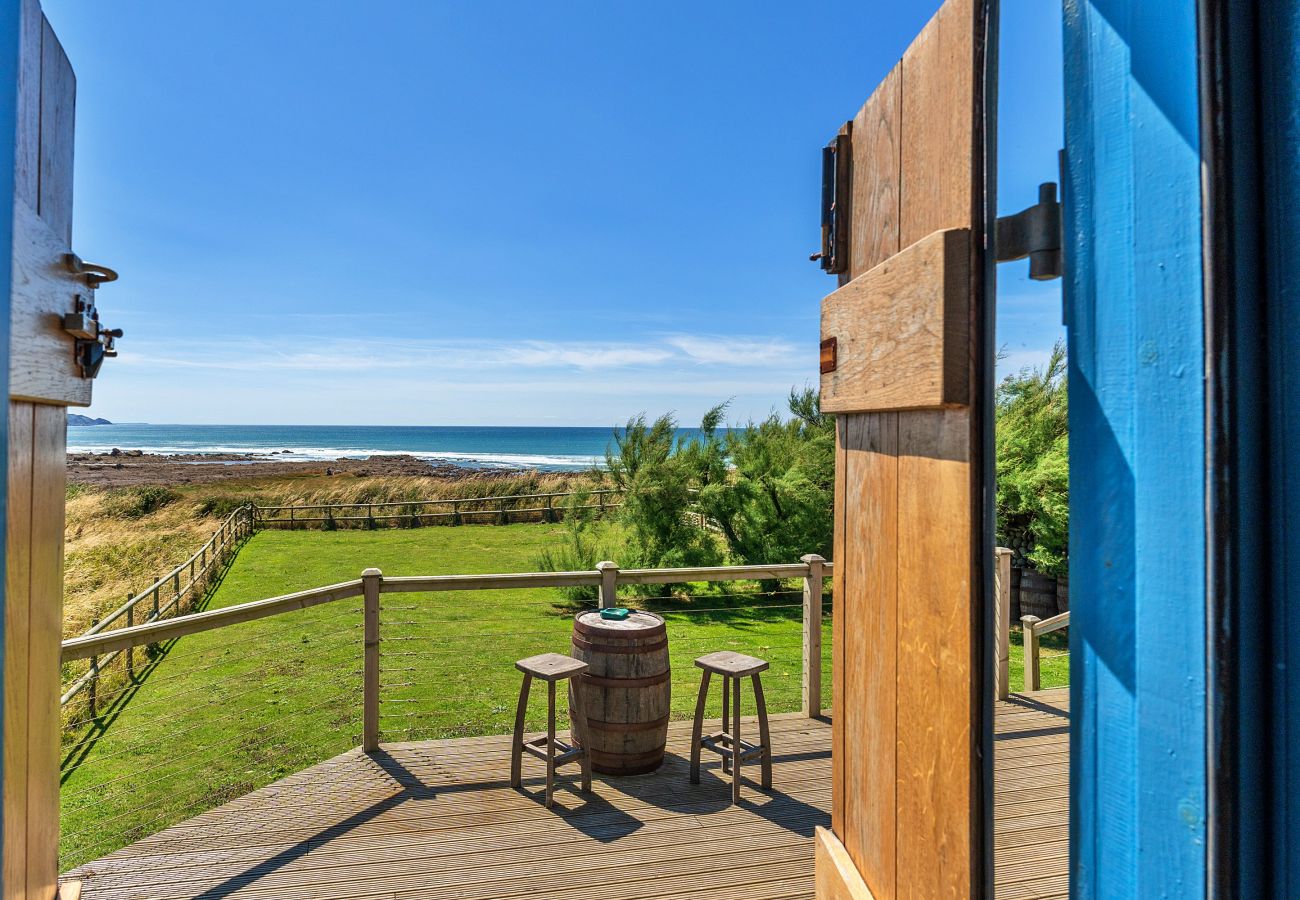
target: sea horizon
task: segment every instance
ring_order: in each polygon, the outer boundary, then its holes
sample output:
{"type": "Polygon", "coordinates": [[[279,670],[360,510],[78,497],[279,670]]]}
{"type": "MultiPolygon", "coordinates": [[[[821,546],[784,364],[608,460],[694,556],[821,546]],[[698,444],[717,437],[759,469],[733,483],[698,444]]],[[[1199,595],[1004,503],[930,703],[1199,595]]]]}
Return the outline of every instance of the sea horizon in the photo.
{"type": "MultiPolygon", "coordinates": [[[[68,427],[69,453],[107,453],[115,449],[161,455],[234,454],[285,461],[353,459],[381,456],[409,455],[432,462],[484,469],[535,469],[545,471],[575,471],[604,466],[606,449],[612,442],[615,428],[595,426],[555,426],[211,425],[119,423],[68,427]]],[[[689,437],[699,433],[697,428],[680,428],[678,437],[689,437]]]]}

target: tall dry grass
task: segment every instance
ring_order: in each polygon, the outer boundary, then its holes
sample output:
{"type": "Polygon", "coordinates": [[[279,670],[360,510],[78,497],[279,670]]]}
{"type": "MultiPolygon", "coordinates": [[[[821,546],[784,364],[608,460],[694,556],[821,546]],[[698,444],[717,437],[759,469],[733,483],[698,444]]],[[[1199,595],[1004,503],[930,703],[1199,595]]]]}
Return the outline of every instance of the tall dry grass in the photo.
{"type": "Polygon", "coordinates": [[[96,620],[184,560],[208,538],[234,509],[249,502],[264,506],[302,504],[398,502],[431,499],[454,499],[568,491],[592,484],[591,473],[481,473],[458,480],[405,477],[309,476],[277,479],[253,478],[208,485],[154,486],[100,489],[71,484],[68,491],[65,539],[64,633],[69,636],[84,632],[96,620]]]}

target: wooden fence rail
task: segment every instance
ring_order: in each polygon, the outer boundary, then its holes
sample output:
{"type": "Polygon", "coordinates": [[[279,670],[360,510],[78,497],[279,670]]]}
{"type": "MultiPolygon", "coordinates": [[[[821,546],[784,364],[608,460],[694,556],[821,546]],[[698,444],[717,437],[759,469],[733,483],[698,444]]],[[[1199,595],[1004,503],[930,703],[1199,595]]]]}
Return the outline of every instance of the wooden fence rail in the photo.
{"type": "Polygon", "coordinates": [[[807,555],[797,564],[620,570],[613,562],[604,562],[592,571],[419,576],[385,578],[378,568],[366,569],[358,579],[243,604],[74,637],[62,643],[62,662],[91,659],[93,671],[98,660],[122,651],[358,596],[364,596],[363,747],[371,751],[378,746],[378,678],[381,641],[378,607],[380,594],[584,586],[601,587],[601,606],[614,606],[617,585],[786,579],[803,578],[803,709],[808,716],[821,715],[822,609],[824,579],[832,575],[832,564],[815,555],[807,555]]]}
{"type": "Polygon", "coordinates": [[[1031,615],[1023,616],[1021,620],[1024,634],[1024,678],[1026,691],[1036,691],[1041,689],[1040,663],[1040,636],[1070,626],[1070,613],[1067,611],[1046,619],[1031,615]]]}
{"type": "MultiPolygon", "coordinates": [[[[192,607],[198,591],[210,584],[212,573],[230,560],[237,544],[260,528],[295,528],[318,524],[364,522],[374,526],[377,522],[400,520],[419,525],[426,519],[448,518],[457,526],[467,518],[486,516],[498,524],[508,524],[512,516],[539,513],[543,522],[556,522],[565,507],[555,507],[556,499],[584,494],[595,500],[578,508],[603,512],[619,506],[610,500],[622,492],[610,489],[406,501],[262,506],[249,503],[232,512],[209,540],[184,561],[91,626],[81,637],[96,635],[125,618],[128,628],[139,623],[150,624],[180,610],[187,599],[192,607]],[[418,512],[436,506],[451,507],[447,512],[418,512]],[[365,510],[365,515],[334,515],[335,510],[342,512],[365,510]],[[519,508],[518,503],[538,500],[542,505],[519,508]],[[490,509],[463,509],[476,504],[492,504],[490,509]],[[305,516],[300,513],[322,512],[326,515],[305,516]],[[406,513],[384,513],[402,507],[406,513]]],[[[95,690],[107,667],[120,658],[121,651],[115,650],[102,657],[91,655],[88,669],[71,682],[61,695],[61,707],[87,691],[93,713],[95,690]]],[[[133,678],[135,666],[133,648],[125,648],[125,673],[133,678]]]]}
{"type": "MultiPolygon", "coordinates": [[[[148,625],[180,611],[187,599],[192,606],[198,592],[211,582],[211,576],[232,558],[233,551],[239,542],[253,533],[255,527],[252,506],[246,505],[235,510],[221,524],[211,538],[183,562],[138,593],[129,597],[123,605],[97,621],[81,637],[91,637],[108,630],[110,625],[124,618],[129,629],[138,620],[148,625]],[[145,612],[137,610],[143,604],[145,612]]],[[[91,656],[88,670],[72,682],[62,694],[60,700],[62,707],[85,690],[90,692],[92,709],[95,689],[105,667],[118,658],[121,651],[115,651],[103,657],[91,656]]],[[[126,648],[126,670],[129,676],[134,676],[134,648],[126,648]]]]}
{"type": "Polygon", "coordinates": [[[536,516],[543,522],[557,522],[565,508],[556,506],[556,499],[581,495],[589,496],[593,501],[574,508],[604,512],[620,505],[610,501],[623,493],[613,488],[587,491],[575,491],[420,500],[253,506],[256,527],[295,528],[313,525],[332,526],[359,522],[375,528],[380,522],[402,522],[417,526],[425,524],[425,520],[445,520],[454,525],[463,524],[467,518],[504,524],[523,516],[536,516]],[[537,500],[537,505],[521,507],[517,504],[537,500]]]}

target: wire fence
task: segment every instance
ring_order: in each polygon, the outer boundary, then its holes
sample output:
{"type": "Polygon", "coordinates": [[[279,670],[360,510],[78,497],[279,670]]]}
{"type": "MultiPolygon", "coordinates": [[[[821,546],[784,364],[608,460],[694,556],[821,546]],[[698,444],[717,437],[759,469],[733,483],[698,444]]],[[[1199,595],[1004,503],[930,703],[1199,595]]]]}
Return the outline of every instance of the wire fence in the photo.
{"type": "Polygon", "coordinates": [[[465,524],[505,524],[532,522],[554,523],[580,510],[600,515],[619,507],[622,492],[614,489],[456,497],[420,500],[253,506],[256,528],[337,530],[350,528],[373,529],[386,527],[417,528],[434,525],[455,526],[465,524]]]}
{"type": "Polygon", "coordinates": [[[350,600],[196,634],[158,645],[133,675],[101,690],[94,708],[81,703],[65,724],[61,764],[61,871],[103,855],[349,749],[360,743],[361,716],[362,618],[360,600],[350,600]]]}
{"type": "MultiPolygon", "coordinates": [[[[185,620],[140,626],[133,635],[106,633],[65,643],[69,657],[137,643],[138,664],[129,676],[96,692],[96,702],[68,709],[61,764],[61,869],[66,871],[364,744],[366,697],[378,700],[380,740],[388,743],[510,733],[520,681],[514,661],[543,652],[569,653],[574,614],[595,604],[568,603],[554,583],[594,585],[601,572],[444,577],[391,580],[390,586],[363,601],[360,580],[203,613],[185,620]],[[379,627],[378,692],[365,693],[365,608],[377,603],[379,627]],[[143,644],[182,632],[185,637],[143,644]]],[[[674,718],[690,718],[701,675],[692,660],[705,653],[729,648],[769,660],[764,683],[771,713],[801,709],[804,633],[803,579],[791,578],[772,591],[771,567],[750,567],[764,582],[737,580],[737,570],[680,570],[733,581],[653,586],[654,598],[621,597],[623,604],[654,610],[667,620],[674,718]]],[[[827,606],[820,621],[822,706],[830,706],[830,612],[827,606]]],[[[544,692],[534,692],[526,727],[544,729],[544,692]]],[[[776,568],[790,574],[812,566],[789,565],[776,568]]],[[[330,783],[327,789],[345,792],[350,786],[330,783]]],[[[562,728],[567,727],[567,708],[561,703],[562,728]]],[[[720,713],[716,696],[708,714],[720,713]]]]}
{"type": "MultiPolygon", "coordinates": [[[[574,614],[589,606],[560,604],[553,590],[478,592],[477,597],[454,592],[426,595],[386,594],[381,601],[380,739],[386,743],[509,733],[513,727],[521,676],[514,666],[516,660],[546,652],[570,654],[574,614]]],[[[701,671],[692,664],[697,657],[717,650],[732,650],[767,659],[771,668],[762,676],[770,713],[800,711],[802,704],[803,642],[802,588],[767,592],[739,582],[719,591],[706,585],[674,585],[671,596],[651,599],[620,598],[620,603],[656,612],[666,619],[671,674],[671,717],[688,720],[694,712],[701,671]]],[[[822,665],[823,706],[830,707],[830,616],[828,604],[823,620],[822,665]]],[[[525,727],[533,731],[545,730],[545,692],[533,691],[525,727]]],[[[708,714],[720,715],[720,694],[715,692],[708,714]]],[[[568,706],[560,703],[560,728],[568,728],[568,706]]]]}

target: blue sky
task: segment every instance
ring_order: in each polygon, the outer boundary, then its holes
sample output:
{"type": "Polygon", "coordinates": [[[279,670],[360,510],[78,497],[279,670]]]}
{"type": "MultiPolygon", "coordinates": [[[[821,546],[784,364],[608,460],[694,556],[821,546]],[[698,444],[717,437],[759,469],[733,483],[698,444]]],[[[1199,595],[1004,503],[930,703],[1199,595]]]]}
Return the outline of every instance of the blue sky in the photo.
{"type": "MultiPolygon", "coordinates": [[[[818,240],[819,148],[863,101],[939,3],[625,3],[315,2],[43,0],[79,77],[74,246],[84,258],[117,267],[123,279],[99,292],[104,318],[127,333],[96,385],[93,413],[121,421],[319,424],[615,424],[636,413],[675,410],[687,425],[714,403],[733,397],[732,416],[742,420],[781,407],[790,386],[816,382],[818,301],[834,284],[806,259],[818,240]]],[[[1004,0],[1000,203],[1009,211],[1033,202],[1037,181],[1054,180],[1061,128],[1059,7],[1036,0],[1004,0]]],[[[1001,271],[999,337],[1010,368],[1040,362],[1059,333],[1059,288],[1030,283],[1020,262],[1001,271]]]]}

